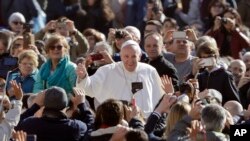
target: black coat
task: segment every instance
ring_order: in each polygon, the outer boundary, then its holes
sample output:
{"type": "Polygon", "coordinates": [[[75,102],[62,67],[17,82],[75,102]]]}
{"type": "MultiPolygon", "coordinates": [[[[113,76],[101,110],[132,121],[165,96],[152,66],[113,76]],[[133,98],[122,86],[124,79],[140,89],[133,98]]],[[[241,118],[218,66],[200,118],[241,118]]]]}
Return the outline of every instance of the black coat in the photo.
{"type": "Polygon", "coordinates": [[[239,101],[239,95],[235,84],[233,78],[232,74],[224,69],[225,68],[221,68],[219,69],[214,71],[210,73],[207,71],[206,70],[201,73],[198,75],[198,79],[200,91],[202,91],[206,89],[214,89],[218,91],[222,94],[222,104],[230,100],[234,100],[239,101]]]}
{"type": "Polygon", "coordinates": [[[16,130],[22,130],[26,132],[28,133],[26,134],[36,134],[37,136],[37,141],[86,141],[92,129],[94,121],[94,118],[89,109],[84,103],[78,105],[79,111],[80,109],[81,117],[82,121],[73,119],[69,119],[63,114],[57,113],[57,117],[49,117],[45,115],[44,114],[41,118],[33,117],[29,117],[32,115],[40,108],[37,104],[35,104],[29,109],[21,115],[19,124],[16,128],[16,130]]]}
{"type": "Polygon", "coordinates": [[[178,88],[179,84],[178,78],[177,71],[173,64],[171,63],[167,60],[161,55],[156,59],[151,61],[149,61],[149,64],[155,68],[160,76],[161,78],[163,75],[167,75],[172,78],[172,82],[174,86],[175,90],[176,90],[180,89],[178,88]]]}
{"type": "Polygon", "coordinates": [[[241,103],[242,104],[244,109],[248,109],[248,105],[250,104],[250,82],[248,82],[248,83],[242,86],[239,90],[241,103]]]}

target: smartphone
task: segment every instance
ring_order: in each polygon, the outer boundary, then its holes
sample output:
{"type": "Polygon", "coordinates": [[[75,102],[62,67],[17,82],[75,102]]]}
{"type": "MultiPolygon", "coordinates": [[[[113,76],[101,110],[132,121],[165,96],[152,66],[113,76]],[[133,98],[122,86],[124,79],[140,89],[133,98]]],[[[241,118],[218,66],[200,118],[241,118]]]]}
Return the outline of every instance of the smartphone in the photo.
{"type": "Polygon", "coordinates": [[[89,55],[91,56],[92,61],[97,61],[103,59],[103,55],[99,53],[95,53],[97,54],[93,54],[89,55]]]}
{"type": "Polygon", "coordinates": [[[29,134],[28,136],[27,134],[27,141],[37,141],[37,136],[33,134],[29,134]]]}
{"type": "Polygon", "coordinates": [[[143,89],[143,85],[142,82],[133,82],[131,83],[132,89],[132,93],[134,94],[138,91],[142,89],[143,89]]]}
{"type": "Polygon", "coordinates": [[[201,66],[204,67],[213,66],[214,64],[214,62],[213,57],[209,57],[211,58],[202,58],[201,62],[200,63],[201,66]]]}
{"type": "Polygon", "coordinates": [[[186,39],[186,35],[187,37],[186,32],[182,31],[181,31],[174,31],[173,34],[173,39],[186,39]]]}

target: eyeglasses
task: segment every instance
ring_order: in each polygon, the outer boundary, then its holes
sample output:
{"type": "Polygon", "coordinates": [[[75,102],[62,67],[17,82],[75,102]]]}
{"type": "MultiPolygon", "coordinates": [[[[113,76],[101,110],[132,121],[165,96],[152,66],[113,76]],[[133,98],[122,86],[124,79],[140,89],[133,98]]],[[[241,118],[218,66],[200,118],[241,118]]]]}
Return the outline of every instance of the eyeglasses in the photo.
{"type": "Polygon", "coordinates": [[[16,25],[20,24],[21,25],[25,24],[24,23],[19,21],[13,21],[12,23],[16,25]]]}
{"type": "Polygon", "coordinates": [[[49,49],[52,50],[56,50],[54,49],[61,50],[62,50],[63,46],[61,45],[58,45],[54,46],[50,46],[49,49]]]}

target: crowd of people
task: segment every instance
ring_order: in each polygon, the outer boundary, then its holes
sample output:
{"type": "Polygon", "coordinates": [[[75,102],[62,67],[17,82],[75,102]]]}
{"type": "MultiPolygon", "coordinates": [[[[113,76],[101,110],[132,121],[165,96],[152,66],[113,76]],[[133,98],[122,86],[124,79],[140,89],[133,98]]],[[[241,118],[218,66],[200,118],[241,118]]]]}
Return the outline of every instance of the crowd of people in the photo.
{"type": "Polygon", "coordinates": [[[250,2],[246,0],[8,0],[0,0],[0,141],[15,141],[62,141],[205,141],[230,141],[230,125],[250,125],[250,19],[250,2]]]}

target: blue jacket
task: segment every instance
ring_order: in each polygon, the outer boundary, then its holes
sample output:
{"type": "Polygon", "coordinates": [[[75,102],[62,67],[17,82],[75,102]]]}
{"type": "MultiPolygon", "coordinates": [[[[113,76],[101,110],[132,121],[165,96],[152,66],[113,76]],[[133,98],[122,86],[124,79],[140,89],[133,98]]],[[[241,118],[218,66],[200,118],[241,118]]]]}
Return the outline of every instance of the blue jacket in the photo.
{"type": "Polygon", "coordinates": [[[21,84],[22,89],[24,93],[32,93],[33,91],[33,87],[35,82],[35,78],[39,71],[37,69],[33,71],[32,74],[29,75],[24,78],[21,77],[20,71],[14,72],[15,73],[10,73],[7,83],[7,89],[11,88],[10,87],[10,80],[16,80],[16,82],[21,84]]]}

